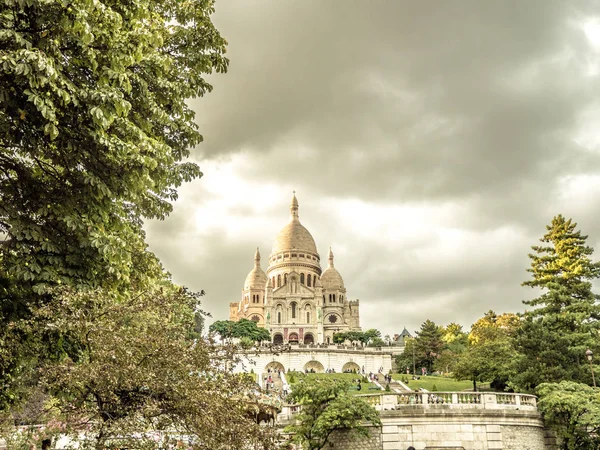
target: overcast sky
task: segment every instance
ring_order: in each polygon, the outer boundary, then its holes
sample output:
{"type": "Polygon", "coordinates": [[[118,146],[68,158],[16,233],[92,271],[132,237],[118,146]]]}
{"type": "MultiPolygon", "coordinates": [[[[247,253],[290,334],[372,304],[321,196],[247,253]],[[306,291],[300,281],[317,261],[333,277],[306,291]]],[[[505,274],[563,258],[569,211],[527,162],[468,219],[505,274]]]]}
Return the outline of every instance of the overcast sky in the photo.
{"type": "Polygon", "coordinates": [[[228,302],[239,301],[245,277],[252,268],[255,246],[261,247],[264,270],[275,237],[288,220],[292,190],[296,190],[300,206],[300,219],[314,237],[325,269],[328,247],[332,247],[350,299],[361,300],[361,326],[398,334],[405,325],[413,333],[428,318],[442,325],[455,321],[468,328],[490,308],[499,313],[523,311],[522,300],[533,297],[532,289],[519,286],[527,277],[529,247],[543,235],[553,216],[561,213],[576,220],[600,259],[600,82],[600,3],[596,1],[335,1],[217,1],[214,23],[229,42],[230,72],[210,77],[215,90],[205,98],[192,101],[205,142],[192,153],[205,176],[183,187],[172,215],[165,221],[147,223],[148,242],[177,282],[207,293],[202,306],[217,319],[228,319],[228,302]]]}

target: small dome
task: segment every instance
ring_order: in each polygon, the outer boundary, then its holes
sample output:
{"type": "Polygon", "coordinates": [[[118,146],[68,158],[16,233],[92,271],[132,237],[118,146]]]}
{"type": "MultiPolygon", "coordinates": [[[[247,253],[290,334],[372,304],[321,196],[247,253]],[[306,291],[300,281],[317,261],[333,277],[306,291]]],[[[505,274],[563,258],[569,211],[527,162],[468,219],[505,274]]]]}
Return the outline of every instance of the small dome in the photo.
{"type": "Polygon", "coordinates": [[[344,288],[344,283],[340,273],[334,266],[333,259],[333,253],[330,247],[329,254],[329,265],[327,269],[323,272],[320,279],[323,289],[328,290],[335,290],[344,288]]]}
{"type": "Polygon", "coordinates": [[[290,207],[291,215],[290,222],[283,227],[276,238],[272,250],[272,254],[276,254],[289,251],[297,251],[306,252],[319,255],[318,254],[315,242],[309,231],[300,223],[298,215],[298,202],[294,194],[290,207]]]}
{"type": "Polygon", "coordinates": [[[244,285],[244,289],[257,288],[264,289],[266,285],[267,281],[267,276],[260,266],[260,253],[258,247],[255,254],[255,266],[250,272],[246,278],[244,285]]]}

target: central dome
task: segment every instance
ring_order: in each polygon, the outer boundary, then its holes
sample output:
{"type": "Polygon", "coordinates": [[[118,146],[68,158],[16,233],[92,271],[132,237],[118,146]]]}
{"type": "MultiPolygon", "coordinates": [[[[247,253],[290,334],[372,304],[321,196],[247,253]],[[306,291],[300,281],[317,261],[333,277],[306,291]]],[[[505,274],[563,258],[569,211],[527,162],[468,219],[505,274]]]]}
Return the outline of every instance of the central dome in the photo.
{"type": "Polygon", "coordinates": [[[318,255],[315,242],[309,231],[300,223],[298,215],[298,202],[294,194],[290,207],[291,215],[290,222],[284,226],[276,237],[272,250],[272,256],[282,252],[297,251],[301,251],[318,255]]]}
{"type": "Polygon", "coordinates": [[[272,254],[275,254],[288,251],[302,251],[316,254],[317,252],[315,241],[308,230],[298,221],[292,221],[282,228],[275,241],[272,250],[272,254]]]}

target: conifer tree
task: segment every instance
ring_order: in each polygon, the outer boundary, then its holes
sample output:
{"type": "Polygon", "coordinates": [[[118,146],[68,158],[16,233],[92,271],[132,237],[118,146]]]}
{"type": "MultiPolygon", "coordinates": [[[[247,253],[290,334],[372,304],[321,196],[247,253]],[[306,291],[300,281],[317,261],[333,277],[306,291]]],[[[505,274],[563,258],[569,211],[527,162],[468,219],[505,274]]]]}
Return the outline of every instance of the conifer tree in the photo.
{"type": "Polygon", "coordinates": [[[419,365],[426,367],[429,372],[431,372],[435,361],[445,347],[445,343],[443,339],[443,332],[441,328],[432,321],[428,319],[421,325],[421,329],[417,333],[417,337],[415,340],[415,351],[419,365]]]}
{"type": "Polygon", "coordinates": [[[592,281],[600,276],[600,264],[590,259],[594,249],[586,245],[587,236],[576,230],[577,224],[559,214],[547,228],[547,232],[541,239],[542,244],[531,248],[535,251],[530,254],[531,266],[528,270],[532,275],[532,279],[524,282],[524,286],[541,289],[541,295],[524,303],[534,308],[525,313],[521,328],[517,331],[516,344],[521,356],[517,362],[517,374],[512,381],[515,386],[523,390],[531,390],[543,382],[558,382],[564,379],[591,383],[591,374],[585,359],[586,348],[597,349],[600,313],[599,296],[592,291],[592,281]]]}

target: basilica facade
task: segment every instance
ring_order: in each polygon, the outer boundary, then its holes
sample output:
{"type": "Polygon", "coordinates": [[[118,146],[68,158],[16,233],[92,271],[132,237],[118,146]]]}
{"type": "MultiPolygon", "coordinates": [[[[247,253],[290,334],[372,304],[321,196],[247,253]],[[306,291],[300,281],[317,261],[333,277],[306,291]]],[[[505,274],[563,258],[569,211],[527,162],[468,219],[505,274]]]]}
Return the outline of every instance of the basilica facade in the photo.
{"type": "Polygon", "coordinates": [[[261,267],[261,257],[258,247],[254,259],[254,267],[245,279],[240,302],[230,303],[230,320],[237,321],[243,318],[255,321],[259,325],[269,330],[273,343],[293,343],[310,344],[333,343],[333,333],[359,330],[359,300],[348,300],[344,282],[339,272],[334,266],[334,256],[330,247],[327,268],[322,272],[319,253],[312,235],[299,221],[299,203],[294,194],[290,207],[290,220],[281,230],[276,238],[269,256],[266,273],[261,267]]]}

